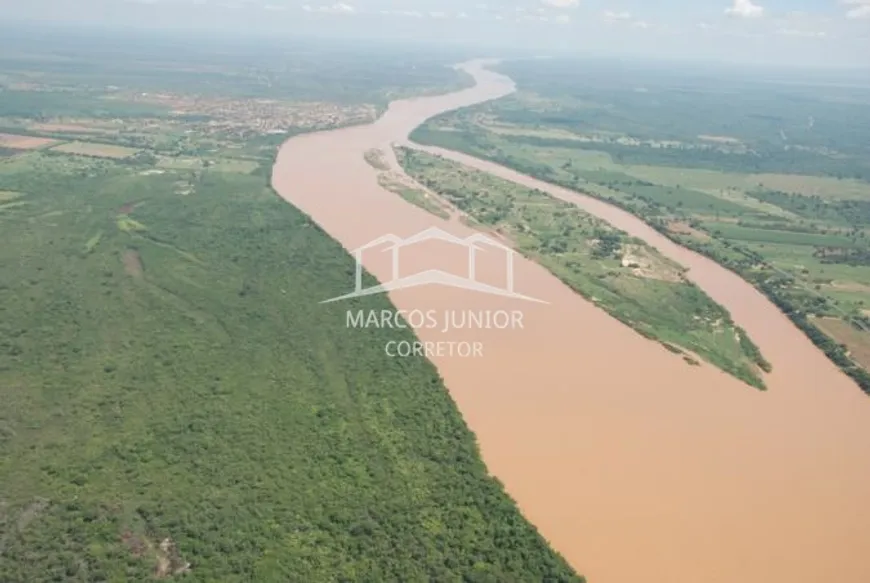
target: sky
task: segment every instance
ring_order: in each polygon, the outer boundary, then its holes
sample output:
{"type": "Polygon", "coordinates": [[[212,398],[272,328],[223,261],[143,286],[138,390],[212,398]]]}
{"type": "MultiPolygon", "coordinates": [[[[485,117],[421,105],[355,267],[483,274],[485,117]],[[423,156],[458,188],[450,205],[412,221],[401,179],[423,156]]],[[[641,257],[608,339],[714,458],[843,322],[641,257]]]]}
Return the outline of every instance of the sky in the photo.
{"type": "Polygon", "coordinates": [[[870,0],[483,0],[173,0],[0,0],[0,21],[32,21],[171,29],[191,29],[291,37],[302,35],[349,38],[410,39],[423,41],[477,43],[481,45],[523,47],[535,52],[562,51],[591,56],[635,56],[806,66],[870,66],[870,0]]]}

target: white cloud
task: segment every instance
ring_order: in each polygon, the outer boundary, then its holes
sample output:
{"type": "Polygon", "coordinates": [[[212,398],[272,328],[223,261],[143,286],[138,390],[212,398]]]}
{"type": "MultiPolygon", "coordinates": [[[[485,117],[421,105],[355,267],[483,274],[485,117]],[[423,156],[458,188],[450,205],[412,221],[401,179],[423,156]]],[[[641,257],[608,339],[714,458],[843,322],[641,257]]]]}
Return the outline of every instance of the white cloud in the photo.
{"type": "Polygon", "coordinates": [[[308,4],[303,5],[302,9],[307,12],[314,12],[338,14],[351,14],[356,11],[354,7],[345,3],[341,2],[331,5],[312,6],[308,4]]]}
{"type": "Polygon", "coordinates": [[[603,12],[603,16],[606,20],[615,21],[620,20],[624,21],[633,19],[631,13],[624,11],[615,12],[608,10],[603,12]]]}
{"type": "Polygon", "coordinates": [[[556,22],[562,24],[568,24],[571,22],[571,18],[569,15],[564,14],[557,16],[555,19],[556,22]]]}
{"type": "Polygon", "coordinates": [[[549,6],[557,8],[571,8],[576,6],[579,4],[579,0],[541,0],[542,3],[549,6]]]}
{"type": "Polygon", "coordinates": [[[779,35],[807,38],[825,38],[827,34],[823,31],[812,31],[803,29],[791,28],[780,28],[776,31],[779,35]]]}
{"type": "Polygon", "coordinates": [[[744,18],[757,18],[762,16],[764,12],[764,8],[752,2],[752,0],[734,0],[733,6],[726,9],[725,13],[729,15],[744,18]]]}
{"type": "Polygon", "coordinates": [[[870,18],[870,0],[842,0],[841,3],[849,7],[845,16],[850,19],[859,19],[870,18]]]}
{"type": "Polygon", "coordinates": [[[392,15],[408,17],[415,18],[421,18],[425,15],[421,12],[417,11],[402,10],[398,11],[390,10],[381,10],[380,13],[384,15],[392,15]]]}
{"type": "Polygon", "coordinates": [[[827,33],[824,29],[829,27],[831,19],[827,17],[802,11],[792,11],[787,13],[782,17],[774,20],[776,34],[783,36],[793,37],[822,39],[826,37],[827,33]]]}
{"type": "Polygon", "coordinates": [[[634,15],[627,11],[612,11],[608,10],[601,13],[604,20],[610,23],[621,23],[635,28],[644,29],[652,28],[652,25],[645,21],[635,18],[634,15]]]}
{"type": "Polygon", "coordinates": [[[782,18],[778,19],[779,22],[785,25],[783,28],[793,28],[800,29],[809,27],[814,29],[814,25],[818,25],[822,23],[830,23],[832,19],[828,16],[822,14],[803,11],[792,11],[785,14],[782,18]]]}

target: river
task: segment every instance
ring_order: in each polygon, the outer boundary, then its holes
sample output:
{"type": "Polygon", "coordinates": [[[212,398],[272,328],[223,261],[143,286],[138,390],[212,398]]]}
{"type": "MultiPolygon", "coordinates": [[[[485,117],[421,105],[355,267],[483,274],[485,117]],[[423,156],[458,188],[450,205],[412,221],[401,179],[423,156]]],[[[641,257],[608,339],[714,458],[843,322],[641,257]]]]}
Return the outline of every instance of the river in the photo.
{"type": "MultiPolygon", "coordinates": [[[[513,268],[517,292],[548,302],[536,303],[431,285],[389,292],[394,305],[404,310],[522,310],[522,328],[446,331],[421,325],[415,330],[422,341],[472,340],[486,347],[480,358],[462,358],[445,353],[431,358],[479,443],[485,463],[547,540],[590,582],[721,583],[868,583],[870,570],[870,400],[759,292],[730,271],[668,240],[635,217],[615,207],[465,155],[438,151],[452,159],[567,200],[644,240],[688,268],[690,278],[730,311],[774,366],[766,392],[756,391],[710,366],[691,367],[653,341],[648,341],[575,293],[539,265],[517,255],[513,268]]],[[[411,130],[435,114],[504,96],[516,90],[511,79],[486,69],[483,60],[461,65],[477,79],[475,87],[447,95],[398,101],[374,124],[294,137],[281,146],[272,180],[278,194],[307,214],[349,251],[389,233],[405,237],[434,226],[464,238],[474,232],[460,223],[441,220],[379,187],[376,172],[362,157],[370,148],[405,142],[411,130]]],[[[453,253],[433,243],[402,261],[403,271],[467,261],[465,251],[453,253]]],[[[393,276],[387,253],[363,254],[364,265],[382,282],[393,276]]],[[[496,262],[480,262],[480,278],[500,278],[496,262]]]]}

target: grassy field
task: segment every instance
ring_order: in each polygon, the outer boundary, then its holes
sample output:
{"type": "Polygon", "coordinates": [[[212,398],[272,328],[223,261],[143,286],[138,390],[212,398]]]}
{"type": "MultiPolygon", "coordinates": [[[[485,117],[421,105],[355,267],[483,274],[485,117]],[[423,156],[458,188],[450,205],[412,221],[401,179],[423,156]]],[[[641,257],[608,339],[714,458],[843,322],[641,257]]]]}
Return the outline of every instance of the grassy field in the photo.
{"type": "Polygon", "coordinates": [[[106,158],[127,158],[137,153],[139,151],[134,149],[116,145],[75,141],[52,147],[52,151],[77,155],[106,158]]]}
{"type": "Polygon", "coordinates": [[[759,389],[764,387],[760,369],[769,370],[769,366],[742,330],[735,326],[728,313],[683,277],[682,269],[639,240],[633,239],[573,206],[538,192],[420,151],[401,149],[397,155],[409,175],[485,227],[495,229],[513,241],[517,249],[546,267],[575,290],[646,337],[655,339],[690,362],[699,357],[759,389]]]}
{"type": "Polygon", "coordinates": [[[668,236],[730,267],[767,294],[836,362],[870,394],[870,375],[856,356],[870,340],[870,288],[865,284],[870,278],[870,174],[866,165],[870,135],[860,128],[843,126],[844,105],[833,97],[850,98],[848,110],[858,119],[870,118],[870,93],[867,89],[808,85],[782,86],[753,79],[730,80],[747,92],[741,99],[752,103],[722,101],[727,90],[708,79],[700,91],[698,77],[670,73],[658,81],[638,72],[643,81],[619,79],[593,67],[585,75],[568,74],[559,62],[541,66],[538,72],[519,64],[504,67],[520,81],[520,92],[505,99],[437,117],[414,132],[414,141],[462,151],[611,202],[637,215],[668,236]],[[829,326],[822,331],[811,316],[847,321],[850,330],[829,326]],[[785,109],[773,96],[794,93],[805,105],[790,101],[785,109]],[[769,138],[773,122],[783,126],[787,140],[769,138]],[[645,106],[632,94],[634,86],[647,88],[645,106]],[[806,103],[812,104],[814,114],[799,120],[806,103]],[[801,122],[813,126],[800,133],[795,129],[801,122]],[[696,115],[705,110],[707,123],[696,115]],[[682,91],[673,103],[667,99],[682,91]]]}
{"type": "MultiPolygon", "coordinates": [[[[582,582],[526,520],[482,462],[475,442],[432,365],[422,358],[388,358],[382,349],[386,334],[412,337],[410,330],[346,329],[344,305],[322,306],[319,301],[343,293],[355,264],[338,244],[266,186],[275,145],[287,137],[258,133],[213,137],[189,119],[176,126],[158,112],[133,110],[123,123],[153,125],[157,136],[185,135],[182,149],[170,139],[134,145],[142,151],[125,160],[44,150],[16,152],[0,162],[0,314],[0,581],[263,581],[311,583],[333,581],[582,582]]],[[[75,89],[111,82],[141,87],[183,82],[159,67],[149,75],[129,76],[97,62],[78,70],[21,60],[75,89]]],[[[50,94],[32,110],[20,98],[5,125],[50,124],[32,132],[71,132],[63,116],[47,106],[65,101],[50,94]]],[[[96,112],[103,102],[86,91],[65,106],[96,112]]],[[[357,300],[354,309],[390,310],[385,296],[357,300]]],[[[109,133],[100,134],[98,144],[79,131],[74,139],[103,149],[109,133]]],[[[412,80],[392,78],[404,91],[429,90],[412,80]]],[[[299,81],[327,87],[338,80],[301,77],[299,81]]],[[[0,71],[17,73],[4,51],[0,71]]],[[[130,136],[117,135],[116,147],[131,148],[130,136]]],[[[10,112],[9,92],[0,92],[0,104],[10,112]]],[[[97,114],[77,123],[104,124],[97,114]]],[[[368,96],[386,90],[371,84],[368,96]]]]}
{"type": "Polygon", "coordinates": [[[834,318],[822,318],[815,321],[816,326],[832,338],[836,338],[845,344],[850,347],[852,358],[866,369],[870,370],[870,336],[857,329],[849,322],[842,319],[834,318]]]}

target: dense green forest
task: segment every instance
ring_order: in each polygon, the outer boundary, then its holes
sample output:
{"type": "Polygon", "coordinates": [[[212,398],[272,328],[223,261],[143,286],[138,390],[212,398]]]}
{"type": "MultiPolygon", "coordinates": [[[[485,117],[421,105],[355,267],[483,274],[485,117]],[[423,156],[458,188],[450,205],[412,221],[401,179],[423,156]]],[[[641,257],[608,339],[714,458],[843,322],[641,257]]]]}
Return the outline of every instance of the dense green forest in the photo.
{"type": "MultiPolygon", "coordinates": [[[[0,167],[0,191],[20,193],[17,206],[0,210],[0,227],[7,242],[0,249],[0,536],[0,581],[135,581],[188,568],[187,581],[459,581],[478,582],[575,581],[579,580],[524,519],[497,481],[488,476],[473,439],[430,362],[420,359],[390,359],[383,352],[385,330],[345,328],[344,305],[320,306],[318,301],[341,294],[352,279],[354,264],[338,244],[266,187],[262,176],[206,171],[194,179],[195,192],[185,197],[175,193],[176,173],[141,175],[141,169],[104,161],[32,154],[0,167]]],[[[352,309],[389,309],[385,297],[354,301],[352,309]]]]}
{"type": "Polygon", "coordinates": [[[318,302],[345,292],[354,275],[355,261],[306,216],[276,196],[267,184],[276,145],[291,134],[360,120],[328,114],[278,135],[260,133],[251,97],[283,98],[291,109],[306,99],[381,106],[393,96],[438,91],[468,83],[438,59],[409,50],[397,58],[375,51],[290,47],[284,61],[254,44],[211,53],[213,46],[149,43],[134,37],[124,46],[98,38],[66,38],[42,45],[23,35],[0,38],[0,123],[6,132],[80,143],[124,145],[142,149],[121,159],[63,153],[46,146],[0,150],[0,468],[0,579],[3,583],[167,580],[240,582],[435,581],[470,583],[582,582],[529,522],[482,463],[475,441],[432,364],[421,358],[388,358],[383,349],[386,340],[413,340],[411,330],[347,329],[345,309],[391,309],[383,295],[327,306],[318,302]],[[244,103],[227,114],[171,116],[165,108],[106,99],[108,83],[120,90],[172,91],[217,103],[229,97],[244,103]],[[113,116],[122,116],[126,132],[112,132],[113,116]],[[229,129],[216,135],[207,122],[214,118],[229,129]]]}

